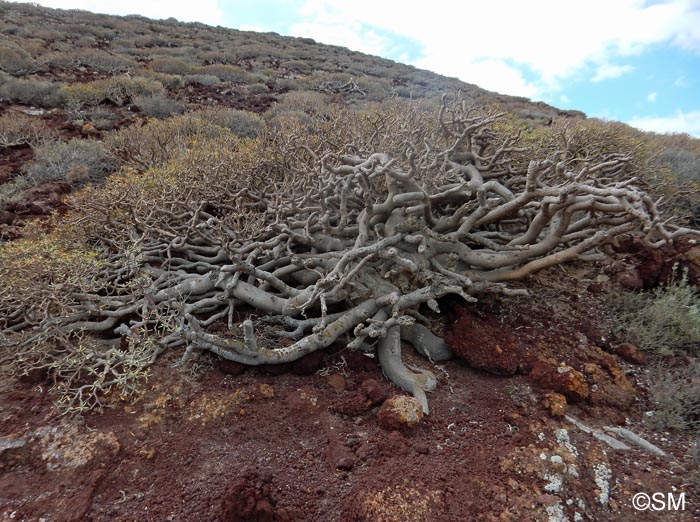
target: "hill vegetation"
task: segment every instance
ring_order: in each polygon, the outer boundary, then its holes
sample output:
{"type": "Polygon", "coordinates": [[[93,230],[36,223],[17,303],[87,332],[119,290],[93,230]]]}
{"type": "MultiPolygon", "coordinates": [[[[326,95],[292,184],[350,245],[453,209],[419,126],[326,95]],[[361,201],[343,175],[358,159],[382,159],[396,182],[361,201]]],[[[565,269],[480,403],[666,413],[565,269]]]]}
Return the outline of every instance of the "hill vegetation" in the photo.
{"type": "Polygon", "coordinates": [[[643,484],[659,492],[697,487],[697,431],[700,424],[700,302],[695,289],[700,280],[700,141],[685,135],[657,135],[521,98],[499,95],[467,83],[312,40],[132,16],[118,17],[0,2],[0,417],[4,420],[0,448],[0,517],[57,520],[133,520],[137,508],[157,520],[440,520],[533,518],[598,520],[631,511],[629,496],[643,484]],[[636,450],[603,433],[631,435],[619,425],[642,430],[668,452],[660,469],[659,449],[644,439],[636,450]],[[54,491],[77,499],[69,510],[54,491]]]}
{"type": "MultiPolygon", "coordinates": [[[[696,224],[699,142],[686,136],[657,136],[519,98],[508,97],[404,65],[299,38],[145,19],[46,9],[27,4],[1,3],[3,37],[0,41],[0,143],[9,160],[0,194],[5,239],[17,239],[1,249],[3,332],[7,345],[23,347],[11,357],[20,368],[50,367],[68,383],[65,400],[80,410],[100,403],[99,395],[115,385],[126,394],[165,347],[186,344],[186,360],[194,348],[250,364],[292,360],[333,343],[341,333],[355,332],[357,346],[415,323],[422,302],[437,310],[436,299],[453,292],[466,297],[489,290],[506,291],[500,283],[591,252],[637,226],[651,242],[665,241],[687,231],[666,223],[659,210],[680,214],[680,223],[696,224]],[[245,342],[207,337],[206,328],[225,318],[232,333],[235,302],[278,314],[293,331],[277,333],[298,342],[263,356],[248,325],[245,342]],[[48,221],[31,221],[33,189],[56,186],[74,194],[60,202],[71,210],[48,221]],[[129,349],[94,347],[88,333],[101,333],[103,343],[128,339],[129,349]],[[367,301],[374,273],[397,279],[367,301]],[[396,307],[394,293],[412,295],[409,316],[396,307]],[[386,298],[394,304],[389,316],[363,323],[385,308],[386,298]],[[445,237],[453,246],[428,248],[423,243],[445,237]],[[98,376],[99,386],[84,377],[86,369],[98,376]],[[323,328],[339,330],[322,342],[323,328]],[[309,309],[317,319],[295,319],[309,309]],[[413,228],[399,224],[418,215],[413,228]],[[263,305],[269,299],[297,304],[263,305]],[[55,350],[45,350],[46,342],[58,343],[55,350]],[[344,191],[340,200],[330,195],[336,190],[344,191]],[[401,230],[399,244],[390,239],[401,230]],[[375,181],[388,174],[385,186],[375,181]]],[[[427,406],[422,389],[402,363],[397,348],[385,348],[384,369],[427,406]]],[[[437,359],[441,340],[425,341],[425,354],[437,359]]],[[[38,211],[47,215],[56,205],[38,211]]]]}

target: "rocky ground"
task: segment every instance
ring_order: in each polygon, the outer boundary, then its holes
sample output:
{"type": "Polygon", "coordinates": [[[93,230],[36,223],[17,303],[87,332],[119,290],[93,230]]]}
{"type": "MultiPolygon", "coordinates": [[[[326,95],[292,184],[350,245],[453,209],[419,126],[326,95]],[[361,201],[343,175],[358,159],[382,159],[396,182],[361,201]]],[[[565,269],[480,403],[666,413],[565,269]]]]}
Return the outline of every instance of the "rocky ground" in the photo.
{"type": "MultiPolygon", "coordinates": [[[[441,383],[430,396],[431,414],[423,419],[397,397],[404,394],[385,379],[373,358],[337,347],[328,354],[313,354],[289,366],[252,369],[204,356],[187,368],[171,368],[180,354],[164,355],[137,401],[110,400],[111,408],[79,418],[61,417],[54,407],[47,375],[31,375],[2,383],[0,410],[0,521],[81,521],[395,521],[520,520],[546,521],[611,520],[697,520],[700,515],[698,473],[687,455],[691,440],[681,433],[653,433],[642,421],[650,408],[643,390],[644,358],[633,346],[621,344],[605,311],[603,289],[640,271],[580,266],[553,269],[530,280],[533,299],[483,299],[473,306],[443,301],[444,319],[434,323],[461,357],[433,367],[441,383]],[[637,511],[631,503],[635,494],[658,492],[685,499],[685,510],[637,511]],[[606,428],[624,427],[663,451],[655,455],[606,428]],[[628,448],[612,447],[611,436],[628,448]]],[[[429,363],[416,355],[408,362],[424,366],[429,363]]]]}

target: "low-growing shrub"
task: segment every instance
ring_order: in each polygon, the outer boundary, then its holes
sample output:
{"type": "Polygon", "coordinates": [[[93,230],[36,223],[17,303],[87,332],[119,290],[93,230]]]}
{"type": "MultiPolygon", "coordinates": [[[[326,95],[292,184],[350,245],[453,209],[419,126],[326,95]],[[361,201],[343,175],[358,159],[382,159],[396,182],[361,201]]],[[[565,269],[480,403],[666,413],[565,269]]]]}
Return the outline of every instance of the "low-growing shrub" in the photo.
{"type": "Polygon", "coordinates": [[[205,51],[198,54],[198,58],[201,60],[204,65],[221,64],[235,64],[236,60],[236,56],[233,54],[228,52],[212,51],[205,51]]]}
{"type": "Polygon", "coordinates": [[[7,45],[0,45],[0,69],[8,73],[15,75],[23,75],[32,72],[35,66],[32,56],[27,52],[19,47],[7,45]]]}
{"type": "Polygon", "coordinates": [[[643,350],[653,356],[668,356],[680,351],[692,355],[700,355],[700,298],[689,284],[685,274],[676,274],[675,278],[668,285],[647,293],[625,293],[616,295],[611,299],[619,325],[623,328],[629,341],[635,343],[643,350]]]}
{"type": "Polygon", "coordinates": [[[97,81],[104,84],[108,100],[119,106],[123,106],[132,101],[139,96],[151,96],[164,94],[165,90],[162,83],[156,80],[140,77],[116,76],[105,80],[97,81]]]}
{"type": "Polygon", "coordinates": [[[167,47],[171,42],[166,37],[158,35],[145,35],[134,38],[134,42],[136,46],[141,47],[149,48],[162,47],[167,47]]]}
{"type": "Polygon", "coordinates": [[[140,77],[157,82],[167,89],[172,90],[178,89],[185,85],[183,78],[181,76],[158,72],[148,69],[143,69],[139,71],[140,77]]]}
{"type": "Polygon", "coordinates": [[[190,73],[194,69],[191,65],[180,59],[168,57],[160,57],[154,59],[150,64],[150,68],[155,71],[175,75],[185,75],[190,73]]]}
{"type": "Polygon", "coordinates": [[[74,139],[68,142],[54,141],[44,143],[34,148],[35,158],[24,168],[27,175],[34,183],[59,180],[67,180],[73,183],[78,183],[87,179],[98,180],[107,175],[114,166],[114,162],[104,145],[97,141],[78,139],[74,139]]]}
{"type": "Polygon", "coordinates": [[[213,64],[211,65],[203,66],[196,69],[197,74],[202,74],[215,76],[222,81],[241,83],[245,83],[250,81],[250,74],[240,67],[232,65],[222,64],[213,64]]]}
{"type": "Polygon", "coordinates": [[[273,76],[267,73],[262,69],[253,72],[248,74],[248,82],[252,84],[258,83],[259,84],[265,84],[270,81],[273,76]]]}
{"type": "Polygon", "coordinates": [[[115,71],[133,69],[136,65],[136,61],[129,59],[98,49],[82,49],[75,52],[74,60],[77,64],[98,72],[111,73],[115,71]]]}
{"type": "Polygon", "coordinates": [[[60,52],[52,52],[44,55],[39,59],[43,70],[48,70],[52,67],[55,68],[72,70],[81,67],[94,71],[105,73],[128,70],[135,68],[137,64],[133,59],[104,51],[100,49],[80,49],[60,52]]]}
{"type": "Polygon", "coordinates": [[[6,75],[0,74],[0,99],[4,99],[16,103],[44,107],[58,107],[64,104],[65,100],[65,95],[61,83],[17,78],[6,75]]]}
{"type": "Polygon", "coordinates": [[[9,112],[0,116],[0,149],[7,147],[29,144],[34,144],[51,136],[51,131],[41,119],[20,113],[13,112],[9,112]]]}
{"type": "Polygon", "coordinates": [[[283,90],[283,91],[287,90],[291,91],[292,90],[298,90],[302,88],[301,84],[297,80],[290,78],[279,78],[275,80],[275,86],[277,90],[283,90]]]}
{"type": "Polygon", "coordinates": [[[649,395],[655,407],[652,415],[647,417],[649,423],[658,429],[671,429],[695,431],[700,431],[700,359],[693,358],[686,364],[676,367],[670,367],[663,365],[659,365],[652,369],[649,379],[649,395]]]}
{"type": "Polygon", "coordinates": [[[299,73],[306,74],[310,73],[313,69],[313,65],[304,61],[300,60],[290,60],[284,61],[279,65],[288,70],[294,71],[299,73]]]}
{"type": "Polygon", "coordinates": [[[86,106],[94,106],[98,105],[107,99],[107,95],[106,86],[102,83],[92,82],[86,83],[74,83],[64,86],[62,90],[65,96],[65,105],[68,110],[79,110],[86,106]]]}
{"type": "Polygon", "coordinates": [[[31,181],[27,179],[27,177],[19,175],[8,182],[0,184],[0,209],[3,209],[9,203],[15,200],[28,188],[32,186],[31,181]]]}
{"type": "Polygon", "coordinates": [[[84,107],[92,107],[107,101],[119,106],[132,102],[138,97],[162,95],[165,91],[163,85],[156,81],[141,77],[131,78],[127,76],[117,76],[110,78],[84,83],[75,83],[67,85],[63,88],[66,100],[66,107],[71,110],[79,110],[84,107]]]}
{"type": "MultiPolygon", "coordinates": [[[[106,400],[123,399],[137,391],[138,387],[149,375],[150,358],[154,348],[151,340],[147,338],[137,345],[130,343],[126,349],[101,345],[84,335],[65,343],[46,340],[47,332],[43,329],[25,338],[5,338],[0,342],[1,378],[5,379],[37,370],[48,371],[53,378],[53,390],[59,407],[65,413],[77,413],[101,408],[106,400]],[[21,339],[25,342],[10,343],[21,339]]],[[[7,243],[0,248],[0,307],[0,329],[13,314],[20,314],[30,320],[39,321],[55,313],[72,313],[75,302],[73,294],[99,291],[109,270],[101,259],[101,253],[86,245],[81,239],[80,233],[63,225],[49,234],[29,224],[25,229],[26,238],[7,243]]]]}
{"type": "Polygon", "coordinates": [[[121,117],[117,114],[116,114],[105,107],[96,107],[82,113],[80,114],[85,120],[93,125],[97,129],[103,131],[108,131],[113,130],[116,122],[121,117]]]}
{"type": "Polygon", "coordinates": [[[674,279],[667,285],[646,293],[623,293],[613,296],[611,302],[618,323],[622,329],[626,339],[636,344],[652,357],[651,369],[646,376],[649,397],[655,408],[645,419],[653,428],[700,431],[700,331],[700,298],[689,284],[686,275],[676,273],[674,279]]]}
{"type": "Polygon", "coordinates": [[[265,121],[258,115],[249,111],[230,109],[206,109],[192,113],[192,117],[198,117],[230,130],[236,135],[240,137],[253,138],[257,137],[263,133],[266,127],[265,121]]]}
{"type": "Polygon", "coordinates": [[[182,114],[185,110],[185,106],[180,103],[176,100],[170,98],[163,94],[155,94],[147,96],[137,96],[133,99],[133,103],[140,109],[142,113],[148,116],[163,119],[175,114],[182,114]]]}
{"type": "Polygon", "coordinates": [[[688,181],[700,181],[700,153],[693,152],[688,150],[675,148],[669,148],[662,151],[659,158],[670,167],[672,174],[681,180],[688,181]]]}
{"type": "Polygon", "coordinates": [[[265,114],[265,118],[269,120],[274,118],[284,113],[297,113],[301,112],[309,115],[324,114],[329,112],[328,97],[321,93],[313,91],[293,91],[283,95],[278,102],[271,107],[265,114]]]}
{"type": "Polygon", "coordinates": [[[266,84],[258,83],[253,84],[246,85],[246,89],[249,94],[253,95],[260,94],[265,94],[269,93],[269,89],[266,84]]]}
{"type": "Polygon", "coordinates": [[[187,114],[163,120],[154,119],[145,123],[141,122],[121,129],[108,135],[105,144],[114,156],[120,159],[123,164],[139,172],[162,166],[188,152],[191,145],[199,141],[215,138],[225,134],[231,134],[229,130],[206,120],[187,114]]]}

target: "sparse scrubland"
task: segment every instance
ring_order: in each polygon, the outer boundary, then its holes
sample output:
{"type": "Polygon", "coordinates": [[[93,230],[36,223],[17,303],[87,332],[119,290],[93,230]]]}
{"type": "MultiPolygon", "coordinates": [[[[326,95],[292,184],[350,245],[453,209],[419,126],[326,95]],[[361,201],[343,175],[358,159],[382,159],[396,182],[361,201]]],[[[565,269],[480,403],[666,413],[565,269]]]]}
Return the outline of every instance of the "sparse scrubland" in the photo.
{"type": "MultiPolygon", "coordinates": [[[[496,414],[508,421],[499,473],[529,473],[551,481],[552,469],[536,472],[547,421],[563,424],[565,411],[594,422],[639,424],[651,434],[696,438],[700,422],[700,303],[695,285],[700,274],[700,141],[683,135],[657,136],[314,41],[133,16],[115,17],[0,2],[0,369],[10,389],[29,380],[34,389],[50,390],[51,412],[69,418],[111,408],[149,408],[139,417],[140,429],[149,429],[171,416],[206,425],[207,419],[237,417],[235,422],[255,422],[244,414],[274,399],[273,386],[293,387],[281,377],[253,391],[255,384],[225,380],[249,367],[312,368],[308,379],[347,394],[327,405],[316,392],[294,387],[292,416],[320,416],[324,432],[379,423],[393,440],[379,444],[411,447],[396,440],[424,437],[418,460],[449,448],[466,452],[455,437],[468,432],[471,396],[461,392],[459,376],[472,367],[511,377],[516,384],[497,385],[498,398],[476,397],[477,406],[493,400],[518,410],[496,414]],[[206,393],[186,395],[200,375],[222,370],[226,386],[249,387],[212,400],[206,393]],[[418,409],[410,414],[418,421],[432,411],[418,429],[391,408],[387,395],[408,391],[418,409]],[[430,434],[445,420],[436,451],[430,434]],[[503,309],[522,316],[499,316],[503,309]]],[[[394,483],[361,491],[357,501],[307,518],[281,493],[279,506],[270,501],[275,520],[454,520],[466,512],[451,508],[431,473],[411,485],[394,483]]],[[[271,520],[259,497],[271,498],[271,480],[246,471],[255,493],[229,485],[217,515],[223,520],[271,520]],[[257,494],[253,509],[230,499],[257,494]]],[[[366,449],[372,436],[354,433],[342,452],[329,434],[331,468],[348,472],[394,449],[366,449]]],[[[533,501],[546,519],[567,510],[593,519],[622,510],[578,484],[589,508],[549,498],[533,501]]],[[[697,461],[697,445],[679,443],[673,466],[697,461]]],[[[553,451],[576,453],[565,442],[560,424],[552,428],[553,451]]],[[[503,481],[506,494],[525,499],[534,492],[503,481]]],[[[112,516],[86,505],[94,520],[112,516]]]]}

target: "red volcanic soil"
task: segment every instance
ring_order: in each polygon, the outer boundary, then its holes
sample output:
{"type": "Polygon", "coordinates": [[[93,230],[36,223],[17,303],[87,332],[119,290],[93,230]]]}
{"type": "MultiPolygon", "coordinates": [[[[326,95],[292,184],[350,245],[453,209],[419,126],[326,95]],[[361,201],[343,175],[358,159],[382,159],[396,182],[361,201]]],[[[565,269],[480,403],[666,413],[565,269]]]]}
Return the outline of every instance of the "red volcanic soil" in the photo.
{"type": "Polygon", "coordinates": [[[609,328],[596,293],[588,291],[586,276],[554,270],[546,275],[548,287],[540,287],[537,277],[531,282],[534,298],[484,299],[472,306],[441,303],[448,319],[440,326],[463,358],[433,365],[406,346],[406,362],[431,368],[439,378],[438,389],[429,395],[431,414],[411,428],[390,430],[377,415],[387,397],[404,394],[384,378],[374,359],[339,347],[284,368],[248,368],[203,356],[188,368],[172,368],[180,353],[167,354],[159,360],[141,396],[130,402],[111,401],[113,407],[81,418],[61,417],[52,404],[50,376],[40,375],[4,379],[0,393],[0,521],[354,521],[589,520],[697,520],[699,492],[686,453],[690,442],[681,435],[650,432],[640,420],[648,406],[637,383],[646,367],[627,363],[606,349],[609,328]],[[660,458],[635,447],[618,451],[576,426],[551,404],[561,395],[565,412],[594,429],[622,424],[661,447],[669,455],[660,458]],[[630,503],[635,492],[686,492],[686,511],[637,513],[630,503]],[[505,371],[497,370],[505,351],[517,361],[505,371]],[[466,361],[509,376],[468,367],[466,361]]]}

